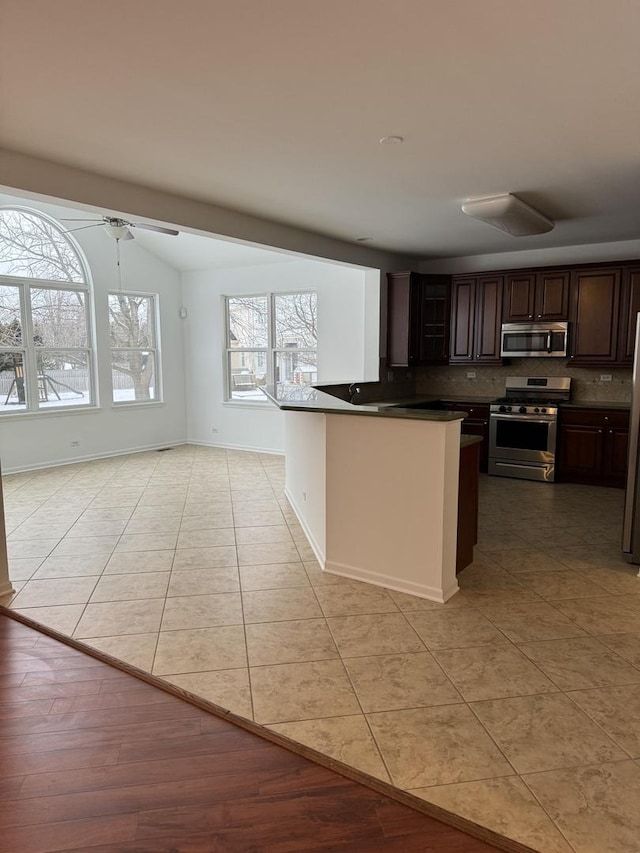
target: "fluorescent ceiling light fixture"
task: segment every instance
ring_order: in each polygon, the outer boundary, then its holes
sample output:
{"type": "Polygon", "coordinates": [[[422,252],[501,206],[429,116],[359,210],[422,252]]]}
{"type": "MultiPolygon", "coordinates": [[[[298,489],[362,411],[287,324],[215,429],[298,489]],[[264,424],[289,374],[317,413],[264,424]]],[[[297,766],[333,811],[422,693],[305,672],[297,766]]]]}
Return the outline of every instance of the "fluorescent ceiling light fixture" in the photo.
{"type": "Polygon", "coordinates": [[[462,211],[467,214],[503,231],[512,236],[524,236],[544,233],[553,229],[555,223],[550,219],[512,194],[507,193],[501,195],[467,200],[462,205],[462,211]]]}

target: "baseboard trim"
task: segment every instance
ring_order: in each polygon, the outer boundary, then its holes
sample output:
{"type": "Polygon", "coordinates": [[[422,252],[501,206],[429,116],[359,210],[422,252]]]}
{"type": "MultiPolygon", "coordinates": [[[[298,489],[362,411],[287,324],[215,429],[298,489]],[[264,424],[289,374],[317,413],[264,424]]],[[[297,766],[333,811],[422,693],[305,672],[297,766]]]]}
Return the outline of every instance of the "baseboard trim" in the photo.
{"type": "Polygon", "coordinates": [[[0,586],[0,599],[7,597],[15,593],[15,590],[12,585],[10,581],[0,586]]]}
{"type": "Polygon", "coordinates": [[[105,458],[109,458],[136,453],[140,453],[163,448],[182,446],[191,443],[182,438],[174,441],[170,440],[152,444],[80,456],[76,456],[57,461],[24,466],[3,468],[3,474],[7,474],[24,473],[30,471],[35,471],[53,467],[59,467],[80,462],[87,462],[105,458]]]}
{"type": "Polygon", "coordinates": [[[326,556],[323,550],[309,529],[298,506],[286,486],[284,492],[286,498],[295,514],[298,521],[301,526],[310,545],[321,567],[325,570],[326,556]]]}
{"type": "Polygon", "coordinates": [[[428,585],[408,582],[399,582],[397,578],[392,576],[349,565],[327,560],[324,566],[324,570],[330,573],[351,579],[361,581],[396,591],[426,599],[443,604],[453,596],[459,588],[456,580],[450,588],[443,590],[428,585]]]}
{"type": "Polygon", "coordinates": [[[187,439],[184,443],[193,445],[231,450],[269,454],[277,456],[284,456],[284,451],[270,449],[257,446],[239,445],[229,443],[213,442],[209,442],[192,439],[187,439]]]}

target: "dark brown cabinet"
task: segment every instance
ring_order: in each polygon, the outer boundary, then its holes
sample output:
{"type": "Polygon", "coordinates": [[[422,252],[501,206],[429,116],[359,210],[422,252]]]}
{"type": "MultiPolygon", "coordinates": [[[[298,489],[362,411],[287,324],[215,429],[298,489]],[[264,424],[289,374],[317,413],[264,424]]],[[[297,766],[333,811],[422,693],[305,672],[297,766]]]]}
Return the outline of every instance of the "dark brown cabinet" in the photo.
{"type": "Polygon", "coordinates": [[[467,417],[462,421],[461,428],[462,435],[476,435],[482,437],[483,441],[480,447],[480,471],[486,474],[488,466],[489,420],[489,405],[482,403],[442,400],[442,408],[452,411],[467,413],[467,417]]]}
{"type": "Polygon", "coordinates": [[[618,336],[621,269],[613,267],[575,270],[572,277],[570,315],[571,324],[570,347],[570,364],[601,364],[618,361],[618,336]]]}
{"type": "Polygon", "coordinates": [[[450,363],[461,363],[473,361],[491,364],[501,364],[500,349],[500,337],[502,317],[502,306],[504,279],[502,275],[492,275],[454,277],[452,284],[451,330],[451,346],[450,363]]]}
{"type": "Polygon", "coordinates": [[[633,363],[637,317],[640,307],[640,265],[623,269],[623,274],[621,292],[620,325],[618,339],[618,361],[623,364],[629,364],[633,363]]]}
{"type": "Polygon", "coordinates": [[[406,367],[430,364],[444,364],[448,361],[450,317],[450,276],[420,274],[412,272],[388,273],[387,320],[387,362],[390,367],[406,367]]]}
{"type": "Polygon", "coordinates": [[[503,322],[518,322],[567,321],[568,314],[570,272],[566,270],[553,271],[512,273],[505,276],[503,311],[503,322]]]}
{"type": "Polygon", "coordinates": [[[625,483],[629,426],[629,411],[622,410],[565,408],[560,410],[558,446],[558,479],[564,482],[623,487],[625,483]]]}

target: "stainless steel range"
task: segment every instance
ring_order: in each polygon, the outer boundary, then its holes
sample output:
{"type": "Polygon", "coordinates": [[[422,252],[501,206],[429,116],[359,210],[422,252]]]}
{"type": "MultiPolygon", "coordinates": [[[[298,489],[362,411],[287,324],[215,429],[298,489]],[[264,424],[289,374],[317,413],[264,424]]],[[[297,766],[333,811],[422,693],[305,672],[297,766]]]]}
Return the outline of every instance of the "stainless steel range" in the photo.
{"type": "Polygon", "coordinates": [[[555,480],[555,463],[558,404],[570,399],[571,377],[508,377],[506,381],[505,396],[493,402],[490,407],[489,474],[508,477],[551,482],[555,480]]]}

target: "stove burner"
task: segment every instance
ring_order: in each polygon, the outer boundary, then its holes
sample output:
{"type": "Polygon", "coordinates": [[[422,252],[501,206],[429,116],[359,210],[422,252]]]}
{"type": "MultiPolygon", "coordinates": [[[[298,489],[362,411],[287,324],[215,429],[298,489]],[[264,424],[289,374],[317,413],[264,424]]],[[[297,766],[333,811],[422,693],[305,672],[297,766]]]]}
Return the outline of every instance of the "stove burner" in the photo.
{"type": "Polygon", "coordinates": [[[504,396],[493,401],[494,405],[504,404],[517,405],[530,405],[555,406],[558,402],[558,398],[543,397],[534,395],[527,396],[504,396]]]}

